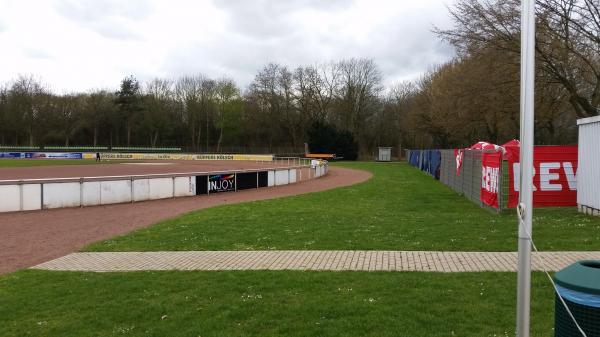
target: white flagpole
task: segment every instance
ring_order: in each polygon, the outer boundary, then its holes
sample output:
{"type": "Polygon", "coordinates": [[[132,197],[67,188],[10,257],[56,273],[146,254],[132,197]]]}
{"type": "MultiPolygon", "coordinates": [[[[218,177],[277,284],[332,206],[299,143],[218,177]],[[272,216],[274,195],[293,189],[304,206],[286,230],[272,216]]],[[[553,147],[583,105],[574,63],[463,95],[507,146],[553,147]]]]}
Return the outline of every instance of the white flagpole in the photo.
{"type": "Polygon", "coordinates": [[[535,0],[522,0],[521,13],[521,76],[520,121],[520,201],[519,206],[520,212],[518,238],[518,275],[517,304],[517,337],[530,337],[530,299],[531,277],[531,245],[533,198],[533,170],[534,116],[535,44],[535,0]]]}

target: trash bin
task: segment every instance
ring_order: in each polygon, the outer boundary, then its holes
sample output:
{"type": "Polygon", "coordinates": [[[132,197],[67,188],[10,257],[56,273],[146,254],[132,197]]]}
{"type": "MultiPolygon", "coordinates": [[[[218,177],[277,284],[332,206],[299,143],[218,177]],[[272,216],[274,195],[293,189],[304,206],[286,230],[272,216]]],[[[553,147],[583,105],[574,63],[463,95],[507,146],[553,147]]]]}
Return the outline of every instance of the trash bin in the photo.
{"type": "MultiPolygon", "coordinates": [[[[571,265],[554,274],[554,278],[558,291],[568,306],[571,312],[581,327],[588,337],[600,337],[600,261],[592,260],[584,260],[571,265]]],[[[555,300],[555,337],[581,337],[581,334],[561,302],[557,294],[555,300]]]]}

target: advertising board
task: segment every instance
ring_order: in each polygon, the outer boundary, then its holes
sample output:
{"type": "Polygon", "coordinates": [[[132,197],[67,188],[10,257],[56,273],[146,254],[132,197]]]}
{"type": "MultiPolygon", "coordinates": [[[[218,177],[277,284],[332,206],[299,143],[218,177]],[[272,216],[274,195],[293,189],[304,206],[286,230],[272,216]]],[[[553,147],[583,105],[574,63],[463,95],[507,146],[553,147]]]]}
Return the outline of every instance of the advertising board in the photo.
{"type": "Polygon", "coordinates": [[[221,192],[234,191],[235,189],[235,174],[217,174],[215,175],[210,175],[208,181],[209,187],[209,193],[221,192]]]}
{"type": "MultiPolygon", "coordinates": [[[[578,152],[577,146],[534,146],[534,160],[533,203],[535,207],[554,206],[577,206],[577,186],[578,152]]],[[[516,207],[519,199],[520,178],[519,147],[506,147],[509,164],[509,194],[508,207],[516,207]]]]}

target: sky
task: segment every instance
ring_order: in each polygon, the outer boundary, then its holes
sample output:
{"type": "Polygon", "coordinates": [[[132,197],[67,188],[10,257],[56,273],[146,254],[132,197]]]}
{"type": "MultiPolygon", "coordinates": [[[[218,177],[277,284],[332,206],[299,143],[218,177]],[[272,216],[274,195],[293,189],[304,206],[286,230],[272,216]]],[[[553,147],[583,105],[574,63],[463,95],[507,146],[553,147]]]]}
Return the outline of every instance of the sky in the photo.
{"type": "Polygon", "coordinates": [[[94,89],[115,89],[125,76],[132,75],[142,82],[156,77],[167,78],[200,74],[213,78],[232,77],[243,89],[250,84],[257,72],[269,62],[295,67],[351,58],[371,58],[380,66],[386,86],[404,80],[414,80],[433,66],[451,59],[455,53],[450,46],[440,41],[432,32],[433,27],[448,28],[451,24],[447,8],[453,0],[160,0],[0,0],[0,83],[10,82],[20,75],[33,75],[57,93],[82,92],[94,89]]]}

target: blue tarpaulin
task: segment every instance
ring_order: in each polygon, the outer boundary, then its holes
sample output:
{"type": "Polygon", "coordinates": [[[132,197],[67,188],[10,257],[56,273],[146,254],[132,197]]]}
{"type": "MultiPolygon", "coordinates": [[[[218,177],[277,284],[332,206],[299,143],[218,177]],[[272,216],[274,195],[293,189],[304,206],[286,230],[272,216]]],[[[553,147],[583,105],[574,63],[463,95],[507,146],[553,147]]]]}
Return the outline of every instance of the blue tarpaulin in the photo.
{"type": "Polygon", "coordinates": [[[427,173],[439,180],[440,176],[441,154],[440,150],[410,150],[409,165],[414,166],[427,173]]]}

